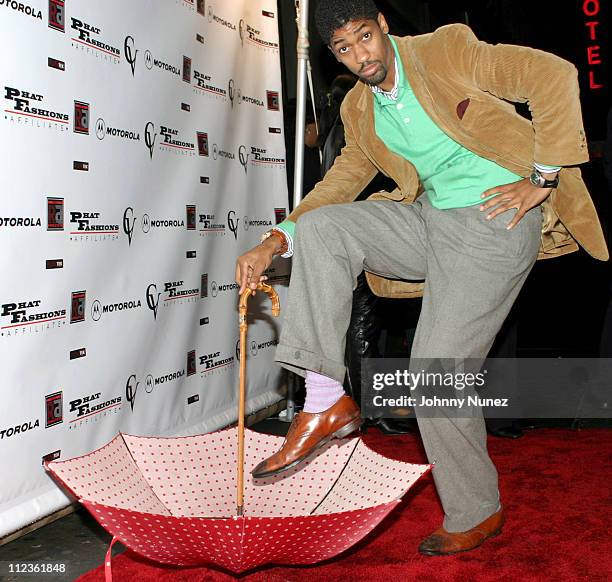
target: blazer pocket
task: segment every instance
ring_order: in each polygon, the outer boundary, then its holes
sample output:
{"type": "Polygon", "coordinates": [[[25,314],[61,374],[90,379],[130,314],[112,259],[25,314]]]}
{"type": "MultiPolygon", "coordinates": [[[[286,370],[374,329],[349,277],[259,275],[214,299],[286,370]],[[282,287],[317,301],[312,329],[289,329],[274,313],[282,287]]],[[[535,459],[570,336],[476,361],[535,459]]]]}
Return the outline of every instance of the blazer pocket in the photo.
{"type": "Polygon", "coordinates": [[[468,107],[470,104],[470,98],[467,98],[460,102],[459,102],[456,108],[456,112],[459,119],[462,120],[468,107]]]}

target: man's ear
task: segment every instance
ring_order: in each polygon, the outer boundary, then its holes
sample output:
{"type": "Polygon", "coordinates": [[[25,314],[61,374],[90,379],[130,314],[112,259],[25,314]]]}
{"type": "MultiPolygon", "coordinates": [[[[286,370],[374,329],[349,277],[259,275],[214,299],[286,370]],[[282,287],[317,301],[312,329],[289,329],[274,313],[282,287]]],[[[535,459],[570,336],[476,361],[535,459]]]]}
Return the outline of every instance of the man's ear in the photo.
{"type": "Polygon", "coordinates": [[[379,25],[379,26],[384,34],[388,34],[389,30],[389,27],[383,14],[379,12],[377,17],[377,21],[379,25]]]}

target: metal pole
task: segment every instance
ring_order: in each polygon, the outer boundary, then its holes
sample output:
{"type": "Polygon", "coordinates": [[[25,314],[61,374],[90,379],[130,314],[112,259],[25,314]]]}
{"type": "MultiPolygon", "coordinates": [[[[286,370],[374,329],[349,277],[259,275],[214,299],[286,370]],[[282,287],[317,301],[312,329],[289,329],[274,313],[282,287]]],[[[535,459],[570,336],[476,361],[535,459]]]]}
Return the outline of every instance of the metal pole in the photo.
{"type": "Polygon", "coordinates": [[[298,9],[297,66],[296,111],[295,151],[294,170],[293,209],[302,201],[303,193],[304,153],[305,145],[304,141],[305,133],[306,103],[307,63],[309,57],[308,18],[308,0],[297,0],[296,5],[298,9]]]}
{"type": "MultiPolygon", "coordinates": [[[[296,47],[297,57],[296,117],[294,175],[293,200],[293,208],[297,207],[303,198],[303,185],[305,137],[306,99],[307,71],[307,64],[309,57],[308,19],[308,0],[296,0],[298,34],[296,47]]],[[[289,422],[293,420],[295,413],[295,398],[297,379],[294,374],[289,373],[288,377],[286,414],[283,419],[289,422]]]]}

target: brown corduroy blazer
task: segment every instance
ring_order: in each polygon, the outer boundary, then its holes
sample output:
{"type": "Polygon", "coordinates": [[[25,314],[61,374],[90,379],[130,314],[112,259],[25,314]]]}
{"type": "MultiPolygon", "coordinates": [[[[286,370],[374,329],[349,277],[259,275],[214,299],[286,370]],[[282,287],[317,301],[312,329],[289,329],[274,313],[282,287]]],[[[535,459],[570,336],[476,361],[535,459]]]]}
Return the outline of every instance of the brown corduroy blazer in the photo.
{"type": "MultiPolygon", "coordinates": [[[[428,34],[411,37],[395,38],[407,78],[417,99],[434,122],[451,138],[482,157],[489,159],[523,177],[530,176],[534,161],[544,164],[562,166],[559,185],[543,204],[543,225],[539,258],[555,257],[577,250],[579,244],[595,259],[607,260],[609,255],[598,217],[577,165],[589,159],[581,112],[576,68],[570,63],[554,55],[531,48],[508,45],[492,45],[479,41],[466,25],[451,24],[428,34]],[[519,115],[511,102],[527,102],[532,116],[531,122],[519,115]]],[[[289,220],[297,221],[301,214],[323,205],[353,201],[379,171],[393,179],[398,186],[393,192],[375,194],[374,198],[389,199],[410,204],[421,192],[417,171],[409,161],[389,150],[375,133],[372,91],[361,81],[347,94],[341,109],[345,130],[346,145],[330,170],[289,216],[289,220]]],[[[385,279],[368,273],[368,280],[375,294],[387,297],[409,297],[422,295],[422,284],[385,279]]]]}

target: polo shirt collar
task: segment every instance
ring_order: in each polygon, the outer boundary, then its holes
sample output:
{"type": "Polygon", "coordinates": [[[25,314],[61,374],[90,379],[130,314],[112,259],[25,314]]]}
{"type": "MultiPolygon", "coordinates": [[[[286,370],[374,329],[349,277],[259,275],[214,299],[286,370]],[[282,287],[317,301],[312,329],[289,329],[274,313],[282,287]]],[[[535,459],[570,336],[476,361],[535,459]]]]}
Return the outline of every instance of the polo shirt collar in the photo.
{"type": "Polygon", "coordinates": [[[403,92],[406,86],[403,68],[395,40],[390,36],[389,36],[394,52],[395,82],[394,87],[389,91],[384,91],[378,86],[371,86],[370,88],[378,104],[382,106],[387,106],[395,104],[400,96],[400,92],[403,92]]]}

